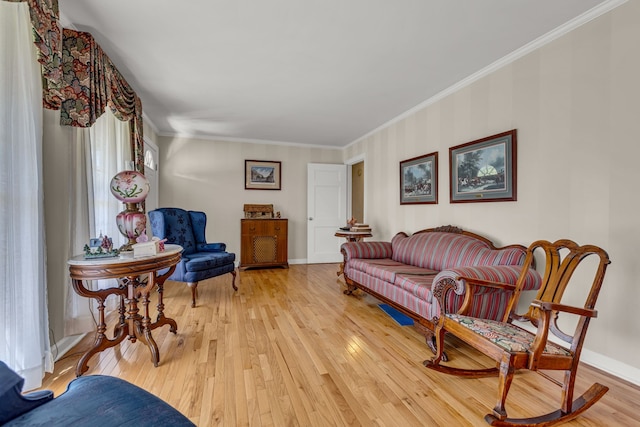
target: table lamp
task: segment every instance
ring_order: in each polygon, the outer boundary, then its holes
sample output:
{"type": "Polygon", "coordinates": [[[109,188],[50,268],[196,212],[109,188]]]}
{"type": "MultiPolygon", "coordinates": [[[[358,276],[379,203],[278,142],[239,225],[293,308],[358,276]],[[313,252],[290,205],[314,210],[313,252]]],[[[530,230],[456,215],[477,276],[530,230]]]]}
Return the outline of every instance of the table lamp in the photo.
{"type": "Polygon", "coordinates": [[[125,204],[125,209],[116,216],[116,222],[119,230],[129,241],[119,249],[122,251],[128,251],[132,250],[131,246],[136,243],[136,239],[145,232],[146,226],[146,217],[145,213],[140,211],[139,207],[139,203],[145,200],[150,190],[150,185],[148,180],[142,173],[130,170],[126,170],[118,173],[112,179],[110,185],[111,192],[116,198],[125,204]]]}

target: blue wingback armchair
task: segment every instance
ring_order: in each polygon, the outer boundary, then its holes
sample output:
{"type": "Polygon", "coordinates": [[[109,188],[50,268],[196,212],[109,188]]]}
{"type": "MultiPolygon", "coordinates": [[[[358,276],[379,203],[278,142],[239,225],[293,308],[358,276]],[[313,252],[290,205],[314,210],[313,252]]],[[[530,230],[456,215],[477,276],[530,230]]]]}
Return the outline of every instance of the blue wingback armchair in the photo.
{"type": "Polygon", "coordinates": [[[232,284],[233,289],[237,291],[235,283],[236,276],[235,265],[235,254],[226,251],[226,243],[206,243],[205,231],[207,219],[205,212],[195,211],[188,211],[178,208],[159,208],[148,213],[153,235],[162,239],[167,239],[167,243],[177,244],[183,247],[182,259],[169,279],[175,281],[186,282],[192,292],[192,307],[196,306],[197,286],[199,281],[229,273],[233,275],[232,284]]]}
{"type": "Polygon", "coordinates": [[[32,427],[67,426],[88,427],[99,426],[103,427],[130,426],[142,427],[179,426],[196,426],[192,422],[173,407],[154,395],[124,380],[114,377],[99,375],[91,375],[77,378],[70,382],[65,392],[54,398],[52,391],[44,390],[21,394],[24,379],[8,367],[4,362],[0,361],[0,425],[7,427],[27,426],[32,427]]]}

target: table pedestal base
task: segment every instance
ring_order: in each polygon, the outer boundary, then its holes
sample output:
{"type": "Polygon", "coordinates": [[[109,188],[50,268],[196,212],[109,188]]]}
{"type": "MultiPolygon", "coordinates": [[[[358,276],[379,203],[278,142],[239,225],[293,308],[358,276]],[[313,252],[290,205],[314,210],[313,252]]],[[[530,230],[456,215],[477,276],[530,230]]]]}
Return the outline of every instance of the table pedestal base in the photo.
{"type": "Polygon", "coordinates": [[[75,291],[82,296],[96,299],[98,303],[99,320],[96,338],[92,347],[81,358],[76,367],[76,376],[80,376],[88,370],[88,361],[94,355],[106,349],[114,347],[127,338],[132,342],[139,340],[148,346],[151,356],[151,360],[157,368],[160,360],[158,346],[153,337],[151,331],[161,326],[169,324],[171,333],[177,334],[177,324],[174,320],[164,316],[163,287],[165,280],[175,271],[175,264],[164,275],[158,275],[154,272],[149,272],[146,283],[140,280],[140,276],[127,276],[119,280],[121,286],[102,290],[92,291],[87,289],[81,279],[71,279],[75,291]],[[114,337],[110,339],[105,335],[106,327],[104,310],[106,298],[110,295],[119,295],[120,299],[118,324],[114,326],[114,337]],[[158,293],[157,317],[155,322],[151,322],[149,310],[149,295],[152,289],[157,286],[158,293]],[[143,315],[139,313],[138,302],[141,298],[143,315]]]}

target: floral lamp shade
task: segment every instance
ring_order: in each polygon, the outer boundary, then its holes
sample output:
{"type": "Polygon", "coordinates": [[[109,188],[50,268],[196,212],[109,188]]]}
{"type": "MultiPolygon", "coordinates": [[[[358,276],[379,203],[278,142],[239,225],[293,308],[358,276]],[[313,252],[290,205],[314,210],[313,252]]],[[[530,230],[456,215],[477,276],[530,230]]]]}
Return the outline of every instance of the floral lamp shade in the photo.
{"type": "Polygon", "coordinates": [[[123,246],[120,250],[125,252],[131,250],[131,246],[136,243],[136,239],[146,231],[146,215],[140,211],[137,204],[145,200],[150,190],[150,184],[148,180],[142,173],[135,171],[128,170],[120,172],[113,177],[110,184],[110,189],[115,198],[126,204],[126,208],[116,216],[116,221],[119,231],[128,239],[128,243],[123,246]]]}
{"type": "Polygon", "coordinates": [[[140,203],[146,198],[150,190],[150,184],[147,178],[140,172],[127,170],[120,172],[113,177],[110,184],[111,193],[119,200],[125,203],[140,203]]]}

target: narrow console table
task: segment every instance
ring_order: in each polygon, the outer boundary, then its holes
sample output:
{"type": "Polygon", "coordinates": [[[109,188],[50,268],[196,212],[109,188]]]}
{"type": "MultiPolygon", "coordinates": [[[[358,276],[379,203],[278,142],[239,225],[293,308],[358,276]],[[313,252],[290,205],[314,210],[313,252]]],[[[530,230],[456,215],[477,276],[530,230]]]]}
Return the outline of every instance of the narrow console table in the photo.
{"type": "Polygon", "coordinates": [[[164,252],[152,256],[137,258],[123,256],[111,258],[85,259],[83,254],[67,260],[74,291],[84,297],[97,299],[99,316],[95,341],[93,347],[82,356],[76,367],[76,376],[80,376],[88,370],[87,362],[94,354],[115,346],[127,338],[132,342],[139,340],[147,345],[151,353],[151,360],[157,368],[160,359],[158,347],[152,335],[151,330],[166,324],[170,325],[170,332],[177,333],[177,325],[175,321],[164,316],[164,306],[162,298],[164,281],[172,274],[181,258],[182,246],[167,244],[164,252]],[[108,338],[105,334],[107,327],[105,321],[105,301],[109,295],[118,295],[120,299],[118,322],[114,328],[113,338],[108,338]],[[86,281],[117,278],[119,286],[98,290],[89,290],[86,285],[86,281]],[[157,316],[156,321],[152,323],[149,313],[149,294],[156,286],[158,291],[157,316]],[[142,302],[143,314],[139,314],[138,299],[142,302]],[[168,269],[164,274],[159,275],[158,271],[168,269]],[[140,275],[147,275],[144,280],[140,275]]]}

